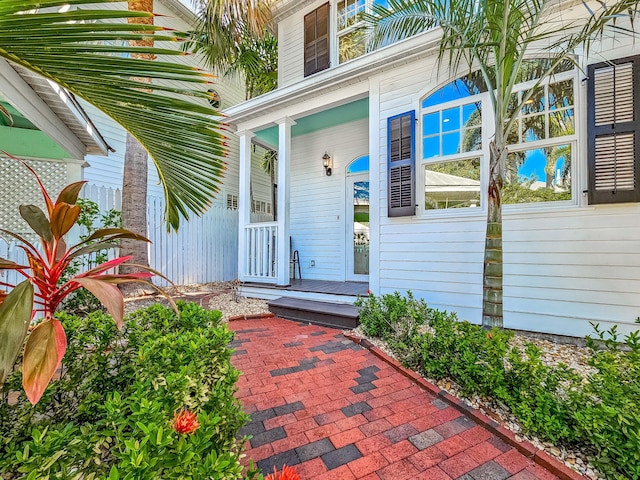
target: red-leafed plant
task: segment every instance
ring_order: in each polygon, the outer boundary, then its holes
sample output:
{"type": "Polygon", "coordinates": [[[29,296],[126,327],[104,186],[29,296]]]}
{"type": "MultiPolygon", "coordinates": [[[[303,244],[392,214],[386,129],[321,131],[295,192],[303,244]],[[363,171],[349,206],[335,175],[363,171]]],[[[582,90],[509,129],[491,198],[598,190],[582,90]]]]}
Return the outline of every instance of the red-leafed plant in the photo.
{"type": "Polygon", "coordinates": [[[76,202],[84,182],[75,182],[64,188],[54,202],[46,191],[35,171],[25,163],[21,162],[35,176],[43,196],[46,207],[46,212],[36,205],[20,205],[20,214],[41,241],[41,250],[21,236],[2,228],[0,232],[16,239],[21,243],[20,247],[26,254],[29,265],[21,265],[0,257],[0,269],[14,269],[26,278],[17,285],[0,282],[0,286],[12,288],[8,295],[0,295],[0,386],[4,383],[19,354],[36,312],[42,312],[44,319],[31,331],[24,348],[22,368],[24,390],[30,402],[36,405],[60,364],[66,349],[66,337],[62,325],[55,317],[56,309],[67,295],[83,287],[95,295],[113,318],[119,329],[122,325],[124,313],[124,298],[116,284],[134,281],[147,283],[154,274],[149,271],[119,275],[113,273],[114,268],[128,261],[132,257],[120,257],[103,263],[66,281],[62,280],[63,272],[75,258],[113,246],[113,241],[126,238],[145,241],[149,240],[128,230],[117,228],[100,229],[76,245],[67,248],[64,237],[74,225],[81,211],[76,202]]]}
{"type": "Polygon", "coordinates": [[[284,465],[282,469],[278,474],[275,467],[273,473],[266,476],[264,480],[301,480],[298,474],[294,468],[289,466],[284,465]]]}

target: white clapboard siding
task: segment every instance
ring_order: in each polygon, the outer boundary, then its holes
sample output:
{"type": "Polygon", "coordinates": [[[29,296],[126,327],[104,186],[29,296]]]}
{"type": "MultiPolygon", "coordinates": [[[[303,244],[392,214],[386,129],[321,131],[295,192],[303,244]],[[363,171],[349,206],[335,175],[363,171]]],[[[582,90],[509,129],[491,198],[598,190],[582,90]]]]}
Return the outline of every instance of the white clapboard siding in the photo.
{"type": "Polygon", "coordinates": [[[345,245],[346,241],[345,219],[346,209],[346,181],[345,174],[347,165],[359,156],[367,154],[368,134],[368,120],[360,120],[317,132],[299,136],[292,138],[290,218],[291,222],[290,232],[294,249],[299,251],[302,278],[309,278],[332,281],[344,281],[346,277],[345,245]],[[322,157],[325,152],[331,153],[334,162],[331,176],[326,176],[322,164],[322,157]],[[313,259],[315,267],[309,266],[313,259]]]}
{"type": "Polygon", "coordinates": [[[305,9],[304,13],[297,12],[279,22],[278,51],[278,84],[279,88],[298,82],[304,78],[304,29],[303,25],[304,15],[318,6],[323,2],[318,2],[314,7],[305,9]]]}

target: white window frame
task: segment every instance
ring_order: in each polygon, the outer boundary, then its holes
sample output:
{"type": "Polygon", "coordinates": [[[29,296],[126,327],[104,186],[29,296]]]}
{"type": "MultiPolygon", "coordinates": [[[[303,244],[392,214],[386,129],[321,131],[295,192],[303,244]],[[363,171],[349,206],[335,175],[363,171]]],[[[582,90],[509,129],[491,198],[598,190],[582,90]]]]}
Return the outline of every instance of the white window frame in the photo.
{"type": "Polygon", "coordinates": [[[450,101],[425,108],[421,107],[423,100],[440,89],[444,84],[421,97],[420,102],[418,125],[416,127],[416,144],[418,156],[417,167],[420,173],[415,176],[417,181],[416,192],[418,200],[416,216],[423,218],[459,217],[463,216],[486,216],[487,208],[488,173],[489,149],[489,136],[485,133],[492,129],[493,121],[493,114],[488,93],[483,93],[450,101]],[[435,157],[425,159],[423,148],[423,119],[425,115],[473,103],[481,102],[481,114],[482,148],[479,150],[435,157]],[[475,158],[480,158],[480,206],[442,209],[425,209],[426,174],[425,169],[426,165],[444,163],[475,158]]]}
{"type": "MultiPolygon", "coordinates": [[[[504,213],[515,213],[532,210],[534,211],[554,209],[562,209],[579,205],[579,191],[580,189],[578,163],[578,149],[580,148],[579,133],[582,120],[582,111],[580,103],[580,97],[578,72],[575,68],[571,70],[547,77],[537,86],[545,88],[550,84],[573,79],[574,94],[573,105],[574,127],[574,133],[570,135],[508,145],[508,152],[512,153],[543,148],[553,146],[569,144],[571,148],[571,166],[570,170],[571,182],[571,199],[542,202],[535,202],[512,204],[503,204],[504,213]]],[[[537,79],[514,85],[513,94],[529,90],[536,85],[537,79]]],[[[546,109],[545,114],[551,111],[546,109]]]]}
{"type": "MultiPolygon", "coordinates": [[[[331,65],[338,65],[345,64],[355,59],[348,60],[344,62],[340,62],[340,38],[353,32],[365,24],[363,20],[357,22],[344,28],[340,29],[338,19],[338,6],[340,2],[339,0],[333,3],[333,12],[331,26],[332,24],[332,36],[335,40],[332,54],[331,65]]],[[[361,12],[372,14],[373,9],[374,0],[365,0],[364,9],[356,12],[356,15],[361,12]]],[[[366,47],[366,37],[365,40],[365,50],[364,54],[355,58],[359,58],[362,56],[367,54],[366,47]]]]}
{"type": "Polygon", "coordinates": [[[239,206],[239,197],[237,194],[227,193],[226,195],[226,199],[225,208],[229,210],[238,210],[239,206]]]}
{"type": "MultiPolygon", "coordinates": [[[[486,215],[487,207],[488,174],[490,153],[488,144],[494,135],[494,114],[488,93],[483,93],[450,101],[425,108],[420,107],[424,99],[455,79],[453,79],[420,96],[416,129],[416,147],[417,155],[416,168],[420,169],[416,177],[417,212],[416,217],[421,219],[432,218],[477,216],[481,213],[486,215]],[[482,101],[482,132],[483,144],[481,150],[424,159],[423,142],[423,119],[424,115],[479,101],[482,101]],[[480,207],[470,207],[443,209],[424,209],[425,189],[425,166],[429,164],[476,158],[480,156],[481,168],[481,186],[480,207]]],[[[508,152],[517,152],[567,144],[571,145],[571,199],[542,202],[536,202],[513,204],[503,204],[503,210],[505,214],[533,211],[560,210],[580,206],[580,170],[579,164],[581,144],[579,140],[583,118],[578,69],[574,69],[547,77],[539,86],[544,87],[551,83],[555,83],[571,79],[574,86],[573,112],[574,120],[574,134],[565,136],[508,145],[508,152]]],[[[529,90],[536,85],[537,79],[515,85],[513,93],[529,90]]]]}

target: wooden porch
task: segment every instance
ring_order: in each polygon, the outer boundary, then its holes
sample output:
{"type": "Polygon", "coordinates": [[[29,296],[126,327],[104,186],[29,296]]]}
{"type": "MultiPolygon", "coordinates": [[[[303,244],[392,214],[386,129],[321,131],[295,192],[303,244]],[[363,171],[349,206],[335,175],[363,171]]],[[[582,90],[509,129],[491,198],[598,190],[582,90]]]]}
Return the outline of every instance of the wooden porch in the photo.
{"type": "Polygon", "coordinates": [[[282,296],[296,298],[321,300],[322,301],[333,301],[339,303],[353,303],[358,296],[368,296],[369,282],[356,282],[348,281],[344,282],[304,279],[292,279],[287,286],[279,286],[275,284],[252,282],[243,282],[240,288],[240,294],[243,296],[271,300],[282,296]]]}
{"type": "Polygon", "coordinates": [[[240,286],[240,295],[248,297],[268,299],[269,310],[280,317],[338,328],[355,328],[358,324],[358,310],[353,304],[358,297],[368,295],[368,282],[344,282],[300,279],[290,280],[290,285],[284,286],[279,286],[272,284],[245,282],[240,286]]]}

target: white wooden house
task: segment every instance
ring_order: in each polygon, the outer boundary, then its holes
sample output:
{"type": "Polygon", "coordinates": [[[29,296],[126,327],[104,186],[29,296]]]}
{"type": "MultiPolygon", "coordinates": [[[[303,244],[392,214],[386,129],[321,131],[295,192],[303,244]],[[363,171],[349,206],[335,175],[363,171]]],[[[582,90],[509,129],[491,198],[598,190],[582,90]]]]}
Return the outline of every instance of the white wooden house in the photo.
{"type": "MultiPolygon", "coordinates": [[[[45,186],[52,191],[58,191],[67,184],[81,179],[86,154],[107,155],[109,145],[78,100],[72,95],[52,82],[32,72],[0,59],[0,103],[11,115],[11,121],[0,113],[0,150],[25,160],[38,171],[45,186]]],[[[28,232],[28,227],[18,214],[19,205],[41,200],[41,195],[31,174],[14,160],[0,154],[0,227],[22,233],[28,232]]]]}
{"type": "MultiPolygon", "coordinates": [[[[458,80],[461,75],[438,66],[438,28],[371,52],[340,48],[359,41],[352,19],[361,11],[372,8],[369,1],[341,0],[281,0],[275,5],[279,46],[279,89],[225,110],[240,139],[240,247],[239,270],[245,293],[271,299],[284,295],[332,301],[352,301],[354,294],[369,290],[376,294],[411,291],[431,306],[457,312],[461,318],[478,324],[481,320],[483,255],[486,224],[488,157],[492,120],[486,92],[458,80]],[[250,161],[253,143],[279,150],[277,222],[251,223],[249,212],[249,179],[254,167],[250,161]],[[298,251],[303,282],[290,279],[291,244],[298,251]],[[351,297],[326,296],[329,283],[352,285],[351,297]],[[368,246],[362,239],[362,225],[367,227],[368,246]],[[367,269],[361,265],[366,245],[367,269]]],[[[604,328],[617,324],[621,332],[635,331],[640,313],[640,73],[640,47],[626,36],[593,44],[589,56],[575,52],[582,69],[567,68],[550,79],[522,114],[517,131],[510,137],[511,171],[506,174],[513,193],[504,209],[504,324],[509,328],[576,336],[592,332],[589,322],[599,322],[604,328]]],[[[561,13],[565,17],[588,15],[581,2],[567,2],[561,13]]],[[[516,96],[533,85],[529,82],[516,86],[516,96]]]]}

